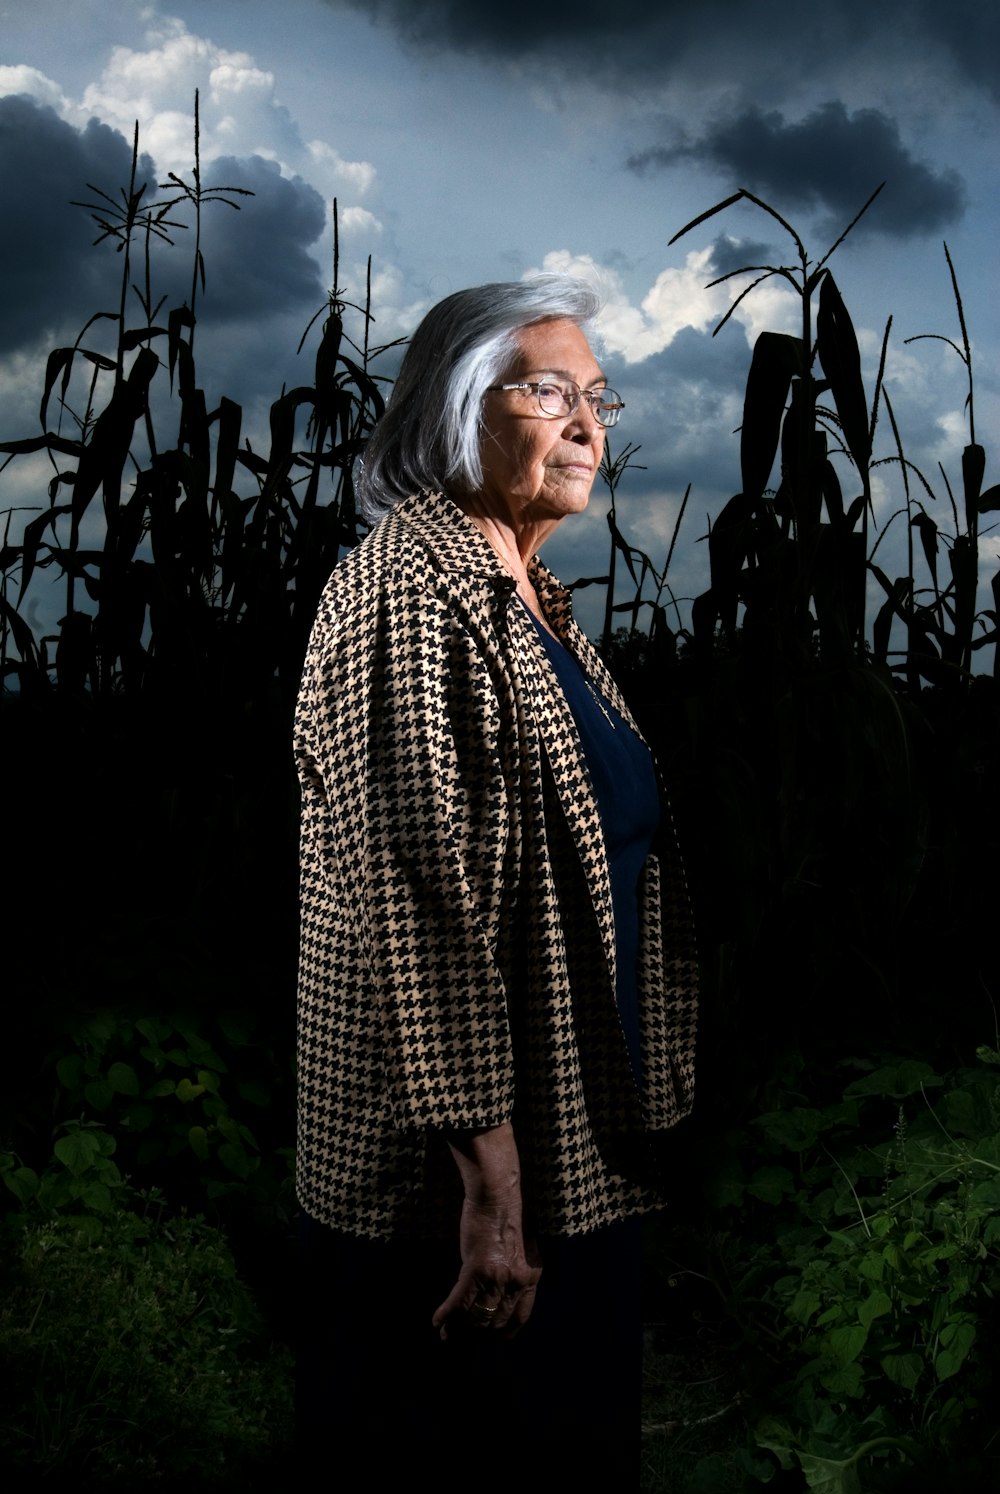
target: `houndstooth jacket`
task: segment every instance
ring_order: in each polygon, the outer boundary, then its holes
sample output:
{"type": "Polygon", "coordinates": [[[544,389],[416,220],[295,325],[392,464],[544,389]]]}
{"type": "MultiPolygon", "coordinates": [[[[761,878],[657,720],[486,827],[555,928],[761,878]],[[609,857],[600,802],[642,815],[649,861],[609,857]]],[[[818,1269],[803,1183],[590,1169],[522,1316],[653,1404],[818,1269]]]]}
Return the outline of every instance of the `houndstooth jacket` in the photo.
{"type": "MultiPolygon", "coordinates": [[[[615,945],[609,878],[600,819],[574,722],[536,632],[487,540],[448,497],[425,493],[403,502],[336,568],[324,592],[308,651],[298,704],[295,746],[302,793],[298,1192],[306,1211],[329,1226],[371,1238],[454,1234],[461,1197],[459,1178],[441,1132],[514,1124],[528,1224],[541,1233],[573,1235],[662,1203],[651,1140],[689,1110],[692,1100],[696,978],[687,894],[668,822],[667,845],[643,870],[638,980],[643,1046],[642,1096],[633,1081],[615,999],[615,945]]],[[[595,651],[572,620],[569,595],[536,559],[531,574],[549,622],[601,692],[628,718],[628,710],[595,651]]]]}

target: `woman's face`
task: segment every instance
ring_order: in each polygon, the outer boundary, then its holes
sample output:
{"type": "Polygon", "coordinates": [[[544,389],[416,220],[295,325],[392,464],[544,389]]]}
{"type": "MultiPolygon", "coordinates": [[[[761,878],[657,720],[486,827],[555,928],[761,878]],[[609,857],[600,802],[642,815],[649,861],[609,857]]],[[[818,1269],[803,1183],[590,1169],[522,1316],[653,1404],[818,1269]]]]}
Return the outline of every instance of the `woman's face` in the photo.
{"type": "MultiPolygon", "coordinates": [[[[480,451],[484,483],[477,507],[520,528],[530,524],[550,524],[586,508],[602,454],[605,431],[583,399],[570,416],[552,418],[541,413],[534,391],[492,391],[485,396],[480,451]]],[[[606,382],[583,332],[573,323],[560,318],[523,328],[517,336],[518,354],[497,382],[537,381],[548,375],[575,382],[583,392],[606,382]]]]}

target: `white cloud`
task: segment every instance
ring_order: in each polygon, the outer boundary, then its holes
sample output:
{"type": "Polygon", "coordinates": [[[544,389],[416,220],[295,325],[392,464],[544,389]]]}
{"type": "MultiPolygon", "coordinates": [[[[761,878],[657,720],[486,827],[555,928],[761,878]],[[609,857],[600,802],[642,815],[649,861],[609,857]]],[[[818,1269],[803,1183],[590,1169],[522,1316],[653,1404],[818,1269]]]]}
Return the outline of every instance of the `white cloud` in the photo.
{"type": "Polygon", "coordinates": [[[0,65],[0,96],[17,95],[28,95],[54,108],[59,112],[63,112],[67,102],[58,84],[34,67],[22,65],[0,65]]]}
{"type": "MultiPolygon", "coordinates": [[[[761,332],[766,330],[796,336],[801,335],[802,315],[800,297],[772,279],[756,287],[741,303],[733,317],[745,327],[748,343],[752,346],[761,332]]],[[[735,300],[740,288],[728,283],[727,290],[730,301],[735,300]]]]}
{"type": "MultiPolygon", "coordinates": [[[[638,308],[631,303],[616,270],[598,264],[591,255],[574,255],[568,250],[550,251],[543,259],[542,271],[573,274],[595,286],[604,304],[596,324],[608,352],[622,355],[628,365],[641,362],[669,347],[679,333],[687,327],[703,333],[722,318],[740,291],[731,282],[710,287],[712,247],[688,253],[683,266],[662,269],[638,308]]],[[[762,329],[796,332],[800,320],[799,303],[793,293],[776,286],[763,285],[742,303],[733,316],[745,329],[751,344],[762,329]]],[[[525,279],[540,272],[535,269],[527,271],[525,279]]]]}
{"type": "Polygon", "coordinates": [[[253,91],[271,94],[274,88],[274,74],[254,67],[251,58],[243,54],[224,55],[224,59],[212,68],[209,77],[210,87],[214,101],[218,104],[226,93],[237,94],[253,91]]]}
{"type": "MultiPolygon", "coordinates": [[[[371,190],[376,178],[376,168],[368,162],[353,162],[345,160],[333,147],[321,140],[313,140],[308,142],[306,147],[310,157],[324,180],[329,183],[328,195],[334,195],[338,187],[349,186],[362,197],[371,190]]],[[[315,185],[322,191],[321,180],[314,174],[315,185]]]]}
{"type": "Polygon", "coordinates": [[[218,50],[208,41],[185,32],[168,38],[161,46],[142,52],[122,46],[115,47],[98,81],[85,88],[82,102],[85,109],[109,121],[127,124],[138,117],[141,129],[145,130],[158,110],[173,101],[180,91],[192,98],[194,90],[206,81],[206,75],[219,59],[218,50]]]}
{"type": "Polygon", "coordinates": [[[369,234],[377,234],[382,232],[384,225],[368,210],[362,207],[350,206],[338,211],[338,223],[341,231],[369,234]]]}
{"type": "Polygon", "coordinates": [[[181,21],[168,20],[148,36],[151,44],[146,50],[115,46],[98,80],[85,88],[79,111],[117,126],[129,138],[138,119],[141,144],[154,158],[162,172],[188,173],[193,155],[193,107],[196,90],[200,95],[201,159],[224,153],[269,155],[282,161],[303,150],[301,139],[288,114],[274,99],[275,75],[257,66],[250,53],[226,50],[209,39],[188,32],[181,21]]]}
{"type": "Polygon", "coordinates": [[[711,277],[710,263],[713,250],[709,247],[688,254],[683,268],[669,268],[662,270],[641,305],[649,326],[647,336],[638,343],[631,353],[623,348],[627,361],[638,361],[668,347],[680,331],[687,327],[703,332],[724,315],[730,299],[725,287],[707,287],[706,283],[711,277]]]}

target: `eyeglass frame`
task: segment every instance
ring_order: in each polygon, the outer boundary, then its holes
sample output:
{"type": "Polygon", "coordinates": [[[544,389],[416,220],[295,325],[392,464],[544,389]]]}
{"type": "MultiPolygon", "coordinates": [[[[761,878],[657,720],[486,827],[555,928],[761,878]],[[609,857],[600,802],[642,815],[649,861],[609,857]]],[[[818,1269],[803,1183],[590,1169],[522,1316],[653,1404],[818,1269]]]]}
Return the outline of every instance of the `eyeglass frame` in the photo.
{"type": "Polygon", "coordinates": [[[570,418],[579,407],[581,400],[585,400],[594,418],[603,429],[610,429],[617,425],[625,405],[618,392],[606,386],[599,390],[582,390],[573,380],[552,378],[535,381],[520,381],[488,387],[485,392],[506,392],[518,390],[529,390],[534,393],[539,413],[545,419],[570,418]],[[542,407],[539,393],[539,389],[546,386],[568,391],[572,389],[576,392],[569,409],[564,412],[549,412],[542,407]],[[613,418],[607,421],[602,420],[594,402],[598,396],[613,395],[615,403],[607,407],[613,418]]]}

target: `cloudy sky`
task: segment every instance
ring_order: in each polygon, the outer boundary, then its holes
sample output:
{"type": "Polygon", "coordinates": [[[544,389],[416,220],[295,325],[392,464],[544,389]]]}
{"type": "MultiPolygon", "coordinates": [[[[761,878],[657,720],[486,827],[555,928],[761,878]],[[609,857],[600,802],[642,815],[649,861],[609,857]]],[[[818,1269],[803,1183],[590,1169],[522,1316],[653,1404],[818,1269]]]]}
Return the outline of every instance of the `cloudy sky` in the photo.
{"type": "MultiPolygon", "coordinates": [[[[944,342],[903,343],[916,333],[958,334],[942,240],[948,241],[960,280],[975,354],[977,434],[987,447],[987,481],[996,482],[1000,370],[998,76],[1000,10],[979,0],[844,0],[792,10],[771,0],[576,1],[556,9],[464,0],[106,0],[0,0],[0,180],[5,221],[0,243],[5,315],[0,320],[0,440],[34,433],[46,350],[72,339],[92,312],[113,306],[119,262],[72,199],[88,197],[87,182],[113,195],[126,179],[135,120],[150,176],[190,175],[194,92],[200,90],[204,180],[253,190],[238,213],[220,203],[206,212],[208,291],[200,322],[199,373],[210,398],[234,397],[263,432],[269,400],[310,371],[295,364],[299,334],[324,301],[331,277],[331,199],[339,200],[343,282],[360,294],[370,253],[377,342],[407,334],[428,306],[458,287],[565,266],[596,281],[604,294],[601,358],[628,406],[615,443],[640,442],[639,463],[621,482],[620,516],[629,536],[660,564],[687,484],[692,494],[671,576],[680,597],[704,589],[706,523],[739,484],[737,423],[752,341],[762,328],[794,329],[790,295],[767,286],[748,298],[717,338],[710,335],[736,290],[705,284],[739,263],[789,262],[790,248],[771,219],[747,206],[711,220],[671,247],[668,240],[692,217],[741,186],[773,203],[820,257],[880,181],[886,189],[832,262],[872,376],[887,316],[894,317],[887,381],[908,453],[940,494],[933,516],[947,528],[949,512],[937,463],[959,485],[965,371],[944,342]]],[[[606,498],[596,492],[589,514],[552,538],[545,557],[567,580],[604,569],[606,498]]],[[[23,461],[0,475],[0,507],[38,502],[37,471],[23,461]]],[[[191,260],[180,246],[158,266],[160,290],[182,300],[191,260]]],[[[876,498],[883,523],[903,501],[897,474],[883,467],[876,498]]],[[[982,541],[983,579],[995,569],[1000,536],[982,541]]],[[[596,594],[580,593],[581,620],[596,628],[596,594]]],[[[897,520],[882,555],[903,540],[897,520]]]]}

